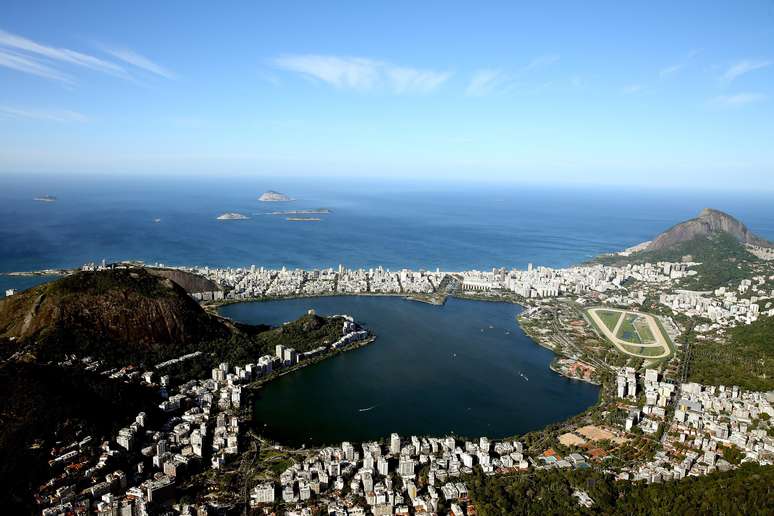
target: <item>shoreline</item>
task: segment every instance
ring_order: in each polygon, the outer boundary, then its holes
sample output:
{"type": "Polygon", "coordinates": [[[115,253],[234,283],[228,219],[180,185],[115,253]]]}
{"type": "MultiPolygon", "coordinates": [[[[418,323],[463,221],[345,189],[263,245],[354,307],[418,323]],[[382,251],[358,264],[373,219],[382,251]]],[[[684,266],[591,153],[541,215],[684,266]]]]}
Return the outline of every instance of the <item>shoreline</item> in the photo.
{"type": "MultiPolygon", "coordinates": [[[[476,293],[467,293],[460,291],[453,293],[434,294],[400,293],[387,293],[369,292],[351,293],[331,292],[316,294],[295,294],[287,296],[266,296],[237,299],[228,299],[199,303],[205,311],[219,317],[236,322],[220,313],[220,307],[241,303],[256,303],[297,299],[305,299],[335,297],[394,297],[436,306],[443,306],[450,297],[463,300],[508,303],[522,307],[522,312],[529,307],[529,300],[510,294],[483,295],[476,293]]],[[[555,357],[548,366],[555,373],[568,379],[580,381],[602,387],[602,382],[568,375],[555,367],[556,360],[562,358],[571,358],[557,352],[555,348],[544,343],[529,332],[521,323],[518,313],[515,319],[517,325],[533,343],[552,352],[555,357]]],[[[0,275],[15,277],[65,276],[78,272],[80,269],[44,269],[32,271],[1,272],[0,275]]]]}

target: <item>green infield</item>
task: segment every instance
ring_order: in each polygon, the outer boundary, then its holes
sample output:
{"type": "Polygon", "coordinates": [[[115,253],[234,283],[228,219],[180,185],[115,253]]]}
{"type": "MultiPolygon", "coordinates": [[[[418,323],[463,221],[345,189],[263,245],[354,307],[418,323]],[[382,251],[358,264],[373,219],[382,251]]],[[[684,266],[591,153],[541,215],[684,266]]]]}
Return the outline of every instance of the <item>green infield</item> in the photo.
{"type": "Polygon", "coordinates": [[[597,313],[599,317],[605,325],[611,332],[614,331],[617,324],[619,320],[623,313],[619,311],[605,310],[599,310],[597,313]]]}

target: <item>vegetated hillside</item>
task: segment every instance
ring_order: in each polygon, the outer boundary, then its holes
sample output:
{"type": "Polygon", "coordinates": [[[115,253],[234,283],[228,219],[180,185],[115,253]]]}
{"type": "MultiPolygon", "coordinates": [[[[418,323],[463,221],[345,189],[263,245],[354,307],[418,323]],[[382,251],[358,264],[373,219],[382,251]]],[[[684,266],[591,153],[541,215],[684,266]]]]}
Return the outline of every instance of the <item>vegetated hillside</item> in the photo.
{"type": "Polygon", "coordinates": [[[153,275],[141,268],[80,272],[10,297],[0,301],[0,345],[4,358],[21,349],[29,353],[39,361],[60,360],[64,353],[75,352],[80,356],[90,355],[108,362],[122,365],[167,359],[190,351],[203,341],[227,337],[234,329],[233,325],[204,311],[182,288],[171,280],[153,275]]]}
{"type": "Polygon", "coordinates": [[[752,254],[732,234],[720,232],[706,235],[699,235],[689,240],[676,243],[667,248],[640,251],[629,256],[602,256],[597,261],[610,265],[624,265],[630,263],[638,263],[666,261],[671,262],[680,262],[686,259],[702,264],[696,267],[697,275],[682,280],[680,284],[682,288],[698,290],[709,290],[750,277],[753,265],[762,261],[752,254]]]}
{"type": "Polygon", "coordinates": [[[654,238],[646,248],[628,256],[608,255],[598,257],[596,261],[610,265],[620,265],[664,261],[675,262],[688,261],[701,262],[701,266],[695,267],[698,274],[681,281],[680,287],[697,290],[710,290],[750,276],[753,265],[761,260],[746,249],[747,244],[765,247],[774,247],[773,243],[754,235],[744,224],[728,214],[712,209],[704,209],[697,217],[676,225],[654,238]]]}
{"type": "Polygon", "coordinates": [[[11,361],[0,365],[0,505],[6,514],[31,513],[31,495],[48,475],[48,450],[58,441],[68,444],[91,434],[97,446],[102,438],[107,438],[118,428],[125,425],[141,411],[146,411],[152,418],[154,407],[158,402],[156,391],[137,385],[130,385],[82,370],[11,361]]]}
{"type": "Polygon", "coordinates": [[[174,269],[151,268],[147,271],[154,275],[163,277],[171,280],[182,287],[187,293],[193,293],[219,291],[223,290],[217,283],[197,274],[181,270],[174,269]]]}
{"type": "MultiPolygon", "coordinates": [[[[190,371],[192,367],[210,367],[220,361],[226,361],[232,364],[243,364],[257,361],[259,357],[265,354],[273,355],[277,344],[292,348],[301,353],[312,350],[323,345],[331,344],[342,336],[342,320],[338,318],[326,318],[311,314],[307,314],[296,320],[271,329],[267,326],[252,327],[238,326],[242,331],[233,334],[227,339],[216,339],[203,344],[200,348],[204,353],[214,358],[204,361],[198,361],[202,365],[187,364],[186,368],[190,371]]],[[[209,373],[204,368],[200,373],[209,373]]]]}
{"type": "Polygon", "coordinates": [[[738,469],[723,473],[718,472],[700,477],[691,477],[678,481],[649,484],[615,481],[614,476],[595,471],[549,469],[526,474],[486,476],[478,470],[467,480],[471,497],[480,516],[491,516],[509,514],[541,515],[548,514],[672,515],[685,514],[771,514],[771,499],[774,495],[774,466],[760,466],[753,464],[744,464],[738,469]],[[572,493],[576,490],[586,491],[596,503],[590,508],[582,507],[572,493]]]}
{"type": "Polygon", "coordinates": [[[774,243],[761,238],[754,234],[741,222],[732,216],[718,210],[706,208],[697,217],[678,224],[656,237],[647,247],[644,251],[653,251],[668,250],[680,243],[691,241],[698,237],[705,237],[720,233],[725,233],[731,236],[738,242],[742,244],[748,244],[765,247],[774,247],[774,243]]]}
{"type": "Polygon", "coordinates": [[[774,317],[763,317],[749,325],[742,325],[731,329],[726,343],[706,342],[697,342],[692,347],[692,358],[690,370],[690,380],[699,383],[721,385],[737,385],[745,389],[760,391],[774,390],[774,317]]]}

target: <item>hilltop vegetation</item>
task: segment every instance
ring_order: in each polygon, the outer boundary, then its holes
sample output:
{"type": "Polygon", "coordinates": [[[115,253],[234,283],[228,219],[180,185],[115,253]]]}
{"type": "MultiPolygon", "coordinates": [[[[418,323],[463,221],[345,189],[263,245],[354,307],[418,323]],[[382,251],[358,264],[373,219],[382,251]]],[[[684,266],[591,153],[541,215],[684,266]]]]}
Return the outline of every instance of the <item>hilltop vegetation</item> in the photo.
{"type": "Polygon", "coordinates": [[[485,476],[478,469],[469,479],[468,486],[479,515],[490,516],[509,514],[583,514],[658,515],[669,516],[677,514],[769,514],[774,491],[774,466],[760,466],[746,463],[738,469],[724,473],[717,472],[703,477],[689,477],[680,481],[646,484],[615,481],[614,477],[592,470],[539,470],[529,474],[485,476]],[[586,491],[595,503],[591,508],[582,507],[572,493],[576,490],[586,491]]]}
{"type": "Polygon", "coordinates": [[[751,253],[730,233],[720,232],[707,235],[702,235],[675,244],[667,248],[652,250],[646,250],[627,256],[610,255],[599,257],[598,261],[607,265],[616,265],[637,264],[649,262],[680,262],[686,259],[702,263],[695,268],[697,275],[683,279],[680,283],[681,288],[696,290],[710,290],[751,277],[753,265],[761,261],[751,253]]]}
{"type": "Polygon", "coordinates": [[[77,273],[13,296],[0,301],[0,344],[3,357],[22,350],[39,362],[58,360],[66,353],[76,353],[80,356],[90,355],[109,364],[121,365],[159,362],[195,350],[199,343],[227,337],[237,329],[225,321],[205,312],[181,287],[171,280],[151,274],[143,268],[77,273]]]}
{"type": "Polygon", "coordinates": [[[693,345],[690,372],[690,381],[707,384],[737,385],[745,389],[760,391],[774,390],[774,317],[763,317],[749,325],[743,325],[730,329],[726,343],[710,342],[698,342],[693,345]]]}

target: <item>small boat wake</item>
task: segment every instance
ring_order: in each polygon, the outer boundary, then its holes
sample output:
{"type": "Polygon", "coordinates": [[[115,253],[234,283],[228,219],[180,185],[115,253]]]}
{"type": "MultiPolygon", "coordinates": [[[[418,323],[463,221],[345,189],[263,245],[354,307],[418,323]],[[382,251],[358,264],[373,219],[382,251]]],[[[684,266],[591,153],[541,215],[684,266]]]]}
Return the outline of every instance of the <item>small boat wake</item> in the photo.
{"type": "Polygon", "coordinates": [[[373,406],[365,408],[358,409],[358,412],[366,412],[370,411],[378,406],[376,405],[373,406]]]}
{"type": "Polygon", "coordinates": [[[519,374],[525,381],[529,381],[529,378],[521,372],[519,372],[519,374]]]}

